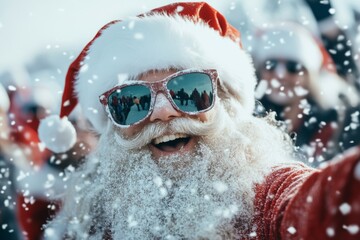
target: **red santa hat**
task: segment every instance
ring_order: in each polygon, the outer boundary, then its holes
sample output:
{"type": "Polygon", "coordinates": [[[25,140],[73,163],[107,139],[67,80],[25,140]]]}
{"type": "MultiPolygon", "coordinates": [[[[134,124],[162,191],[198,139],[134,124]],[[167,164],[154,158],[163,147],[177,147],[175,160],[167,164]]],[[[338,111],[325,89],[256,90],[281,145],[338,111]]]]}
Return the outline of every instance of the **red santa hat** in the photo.
{"type": "Polygon", "coordinates": [[[65,135],[75,132],[68,130],[69,126],[63,118],[69,115],[78,102],[85,115],[100,134],[104,132],[109,121],[106,113],[98,98],[102,93],[116,85],[120,84],[130,76],[133,77],[150,70],[171,68],[182,69],[192,68],[205,69],[217,69],[220,77],[220,82],[236,100],[240,102],[239,106],[243,108],[244,112],[251,114],[254,106],[254,90],[256,82],[252,61],[248,54],[242,49],[239,32],[227,22],[223,15],[203,1],[194,3],[175,3],[154,9],[147,13],[134,17],[108,23],[96,35],[71,65],[67,73],[61,108],[60,118],[52,116],[49,121],[43,121],[40,127],[40,137],[47,147],[51,147],[55,151],[63,151],[71,144],[61,143],[70,136],[65,135]],[[61,149],[56,145],[64,145],[61,149]],[[61,137],[62,132],[65,136],[61,137]]]}
{"type": "Polygon", "coordinates": [[[260,29],[257,31],[256,45],[254,49],[254,56],[257,62],[262,63],[268,59],[274,58],[294,60],[300,63],[309,71],[314,73],[319,72],[323,67],[334,72],[334,67],[331,58],[322,44],[319,39],[303,26],[293,22],[284,22],[280,23],[274,23],[260,29]]]}

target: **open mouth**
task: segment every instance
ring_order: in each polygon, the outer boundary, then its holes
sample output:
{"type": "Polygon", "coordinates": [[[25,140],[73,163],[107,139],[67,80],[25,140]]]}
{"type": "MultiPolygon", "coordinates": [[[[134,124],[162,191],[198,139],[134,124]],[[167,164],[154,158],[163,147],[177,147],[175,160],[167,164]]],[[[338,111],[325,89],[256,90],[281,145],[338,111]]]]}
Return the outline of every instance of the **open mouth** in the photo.
{"type": "Polygon", "coordinates": [[[177,133],[178,134],[174,134],[162,136],[154,139],[151,144],[156,148],[161,151],[164,152],[175,152],[180,150],[186,146],[189,142],[191,138],[190,136],[185,134],[177,133]]]}

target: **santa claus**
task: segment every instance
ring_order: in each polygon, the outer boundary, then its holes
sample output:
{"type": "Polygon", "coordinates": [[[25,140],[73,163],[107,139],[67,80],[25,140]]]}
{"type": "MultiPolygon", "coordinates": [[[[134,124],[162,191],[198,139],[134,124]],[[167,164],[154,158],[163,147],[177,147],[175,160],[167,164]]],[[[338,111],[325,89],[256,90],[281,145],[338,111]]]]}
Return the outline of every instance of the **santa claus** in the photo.
{"type": "Polygon", "coordinates": [[[100,136],[97,148],[80,169],[74,172],[67,184],[67,191],[60,214],[47,226],[46,235],[48,239],[300,239],[358,239],[360,235],[360,191],[356,190],[360,188],[359,155],[354,154],[345,161],[341,161],[320,171],[313,169],[293,160],[293,146],[291,140],[277,125],[272,115],[263,118],[253,117],[255,79],[252,61],[242,48],[238,31],[230,25],[222,15],[205,2],[177,3],[161,7],[136,17],[112,22],[102,28],[71,65],[67,74],[60,117],[50,116],[40,124],[40,136],[48,147],[61,152],[71,147],[74,132],[65,118],[78,102],[100,136]],[[182,97],[185,93],[189,96],[186,104],[182,97]]]}

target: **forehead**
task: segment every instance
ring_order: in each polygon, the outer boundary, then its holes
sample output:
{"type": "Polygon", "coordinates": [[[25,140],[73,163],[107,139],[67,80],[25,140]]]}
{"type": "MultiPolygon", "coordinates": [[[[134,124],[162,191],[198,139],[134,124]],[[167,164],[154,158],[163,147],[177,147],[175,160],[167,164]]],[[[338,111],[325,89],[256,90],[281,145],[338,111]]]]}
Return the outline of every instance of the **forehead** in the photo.
{"type": "Polygon", "coordinates": [[[151,82],[155,82],[156,81],[161,80],[179,71],[180,70],[174,69],[167,69],[165,70],[151,70],[146,72],[139,75],[137,79],[140,80],[151,82]]]}

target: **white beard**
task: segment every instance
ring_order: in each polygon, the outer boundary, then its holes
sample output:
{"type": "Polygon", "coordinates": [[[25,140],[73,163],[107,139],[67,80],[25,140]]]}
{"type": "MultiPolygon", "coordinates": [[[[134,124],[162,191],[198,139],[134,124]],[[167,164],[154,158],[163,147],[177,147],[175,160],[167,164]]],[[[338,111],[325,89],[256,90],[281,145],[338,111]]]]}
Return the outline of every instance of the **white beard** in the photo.
{"type": "Polygon", "coordinates": [[[73,175],[62,211],[46,230],[46,238],[51,239],[59,239],[62,231],[76,239],[102,239],[104,232],[111,232],[112,239],[232,239],[239,238],[240,234],[254,227],[249,224],[253,216],[254,184],[261,182],[272,167],[290,159],[291,144],[284,140],[283,133],[268,123],[269,119],[259,119],[251,117],[230,123],[230,117],[222,111],[213,121],[229,123],[223,125],[217,124],[220,134],[215,135],[211,134],[202,136],[195,153],[164,158],[155,163],[146,147],[139,149],[131,150],[120,148],[114,136],[114,129],[110,129],[100,140],[98,149],[82,168],[73,175]],[[271,153],[268,151],[271,143],[271,153]]]}

